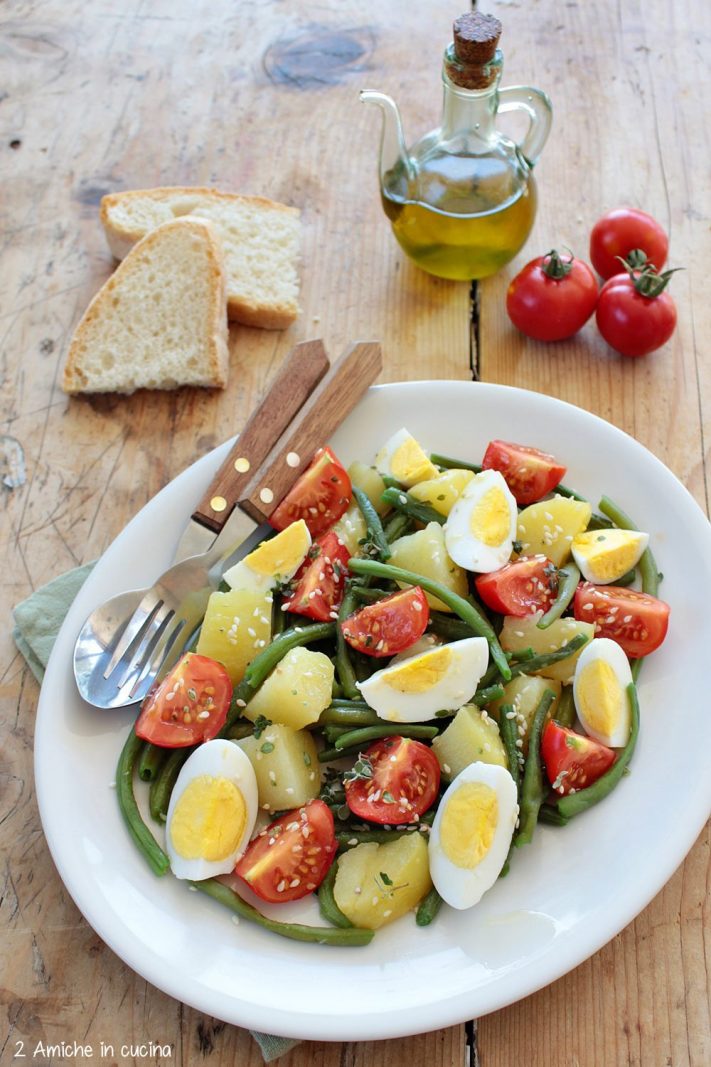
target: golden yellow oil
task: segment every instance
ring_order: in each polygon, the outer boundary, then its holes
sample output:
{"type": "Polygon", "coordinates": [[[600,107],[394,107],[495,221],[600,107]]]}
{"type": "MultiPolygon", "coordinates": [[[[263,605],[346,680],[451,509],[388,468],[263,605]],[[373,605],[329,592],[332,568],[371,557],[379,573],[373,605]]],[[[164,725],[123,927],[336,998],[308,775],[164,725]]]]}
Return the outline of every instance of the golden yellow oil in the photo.
{"type": "Polygon", "coordinates": [[[416,198],[409,196],[401,175],[392,174],[392,180],[385,182],[382,192],[383,208],[392,225],[393,232],[403,250],[419,267],[436,276],[456,280],[482,279],[495,273],[513,258],[526,241],[532,227],[536,210],[536,190],[532,175],[517,176],[490,160],[475,181],[459,179],[456,173],[456,157],[439,157],[436,163],[420,170],[416,198]]]}

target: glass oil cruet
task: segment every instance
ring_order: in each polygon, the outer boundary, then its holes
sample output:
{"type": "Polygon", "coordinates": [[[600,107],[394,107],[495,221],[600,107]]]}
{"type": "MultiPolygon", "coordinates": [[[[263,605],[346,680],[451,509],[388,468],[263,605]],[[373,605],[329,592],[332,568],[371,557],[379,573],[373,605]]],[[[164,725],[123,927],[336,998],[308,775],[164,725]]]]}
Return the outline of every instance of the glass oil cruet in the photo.
{"type": "Polygon", "coordinates": [[[548,137],[553,114],[548,96],[539,89],[520,86],[499,89],[503,57],[498,45],[503,25],[495,17],[476,12],[464,14],[454,21],[454,40],[445,50],[443,68],[444,100],[441,124],[407,151],[398,107],[388,95],[368,90],[361,92],[361,100],[379,105],[384,115],[380,157],[381,202],[401,248],[418,266],[438,277],[461,280],[480,279],[495,273],[516,255],[525,242],[533,224],[536,208],[536,189],[532,171],[548,137]],[[495,128],[497,114],[522,110],[531,121],[522,143],[516,143],[495,128]]]}

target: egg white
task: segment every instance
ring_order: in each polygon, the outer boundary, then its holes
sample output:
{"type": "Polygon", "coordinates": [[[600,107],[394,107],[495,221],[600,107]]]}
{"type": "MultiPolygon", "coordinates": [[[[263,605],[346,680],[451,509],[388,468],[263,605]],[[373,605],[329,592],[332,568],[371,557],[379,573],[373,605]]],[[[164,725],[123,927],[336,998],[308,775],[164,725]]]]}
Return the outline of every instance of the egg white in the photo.
{"type": "Polygon", "coordinates": [[[445,542],[448,554],[455,563],[464,568],[477,573],[488,573],[498,569],[509,561],[513,548],[513,542],[516,536],[518,515],[516,501],[500,472],[495,470],[485,470],[475,476],[465,487],[461,495],[452,508],[444,526],[445,542]],[[473,522],[477,509],[485,496],[493,490],[500,490],[506,505],[505,528],[493,544],[487,544],[473,532],[473,522]]]}
{"type": "Polygon", "coordinates": [[[649,544],[649,534],[644,532],[610,529],[611,530],[586,531],[576,536],[571,543],[572,556],[582,575],[588,581],[601,585],[613,584],[636,565],[649,544]]]}
{"type": "Polygon", "coordinates": [[[360,691],[363,698],[380,717],[390,722],[413,723],[426,721],[433,718],[439,710],[457,710],[471,698],[488,665],[489,651],[487,641],[481,637],[474,637],[430,648],[376,672],[360,684],[360,691]],[[426,673],[445,648],[451,660],[441,677],[428,683],[426,673]],[[399,677],[405,688],[412,689],[417,685],[417,672],[421,672],[420,678],[424,687],[418,691],[401,691],[397,686],[399,677]],[[407,667],[407,676],[403,673],[407,667]]]}
{"type": "Polygon", "coordinates": [[[419,482],[435,478],[439,472],[415,438],[403,427],[388,439],[375,457],[375,465],[378,472],[383,476],[394,478],[408,489],[419,482]],[[409,446],[416,450],[417,458],[414,466],[403,467],[401,458],[403,450],[409,446]]]}
{"type": "Polygon", "coordinates": [[[517,788],[509,771],[501,766],[474,761],[463,769],[451,783],[442,797],[429,837],[429,859],[431,876],[435,887],[444,900],[456,909],[462,910],[477,904],[485,892],[495,883],[506,860],[518,817],[517,788]],[[469,782],[481,783],[495,791],[498,805],[498,819],[490,847],[477,865],[472,868],[458,866],[446,854],[442,843],[443,827],[446,823],[448,803],[463,785],[469,782]]]}
{"type": "Polygon", "coordinates": [[[573,684],[574,701],[578,717],[586,733],[591,737],[605,745],[615,748],[623,747],[628,742],[631,726],[631,716],[627,688],[633,680],[630,665],[626,655],[620,645],[608,638],[594,638],[582,651],[577,661],[573,684]],[[585,667],[596,661],[600,661],[608,665],[614,674],[617,705],[615,720],[608,729],[597,728],[586,712],[585,696],[585,667]]]}
{"type": "Polygon", "coordinates": [[[258,812],[258,797],[256,776],[248,757],[234,742],[224,739],[214,739],[203,744],[192,753],[181,770],[171,796],[166,822],[166,848],[173,874],[180,879],[200,880],[231,872],[247,846],[253,830],[258,812]],[[201,858],[188,859],[180,855],[174,846],[171,831],[175,810],[187,786],[195,779],[202,776],[226,779],[233,783],[242,795],[246,810],[245,827],[236,847],[228,856],[220,860],[212,861],[201,858]]]}

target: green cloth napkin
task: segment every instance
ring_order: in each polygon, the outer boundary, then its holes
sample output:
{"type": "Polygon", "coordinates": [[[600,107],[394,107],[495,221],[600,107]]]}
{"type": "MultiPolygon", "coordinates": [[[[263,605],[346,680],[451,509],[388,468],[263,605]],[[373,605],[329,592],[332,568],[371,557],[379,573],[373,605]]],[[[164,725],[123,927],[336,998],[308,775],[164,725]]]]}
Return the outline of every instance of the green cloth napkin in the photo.
{"type": "MultiPolygon", "coordinates": [[[[71,605],[94,565],[90,563],[63,574],[36,591],[15,607],[13,613],[15,624],[12,637],[38,682],[42,682],[47,662],[60,628],[71,605]]],[[[283,1055],[300,1042],[296,1040],[253,1031],[249,1031],[262,1050],[264,1060],[268,1063],[283,1055]]]]}

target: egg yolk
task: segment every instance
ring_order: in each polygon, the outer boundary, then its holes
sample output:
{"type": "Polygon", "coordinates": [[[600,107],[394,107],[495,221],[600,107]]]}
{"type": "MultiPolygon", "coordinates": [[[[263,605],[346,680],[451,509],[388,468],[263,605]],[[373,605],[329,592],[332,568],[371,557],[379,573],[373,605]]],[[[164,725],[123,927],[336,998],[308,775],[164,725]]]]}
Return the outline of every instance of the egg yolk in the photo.
{"type": "Polygon", "coordinates": [[[433,478],[438,472],[416,440],[410,436],[395,449],[390,460],[390,467],[394,478],[406,485],[410,486],[424,479],[433,478]]]}
{"type": "Polygon", "coordinates": [[[509,537],[511,524],[511,514],[509,503],[501,489],[495,486],[485,492],[472,509],[469,524],[471,533],[478,541],[487,546],[492,547],[502,544],[509,537]]]}
{"type": "Polygon", "coordinates": [[[383,675],[382,680],[391,688],[403,694],[410,694],[426,692],[431,689],[444,678],[451,666],[454,657],[451,649],[446,646],[442,647],[409,660],[394,668],[390,669],[383,675]]]}
{"type": "Polygon", "coordinates": [[[480,782],[464,782],[447,802],[440,827],[440,840],[445,855],[458,868],[473,869],[481,862],[491,847],[498,823],[498,800],[496,790],[480,782]]]}
{"type": "Polygon", "coordinates": [[[269,576],[292,573],[296,570],[310,548],[311,540],[306,524],[302,519],[291,524],[273,538],[264,542],[245,558],[244,562],[254,571],[260,575],[269,576]]]}
{"type": "Polygon", "coordinates": [[[593,576],[603,582],[615,581],[637,564],[642,551],[642,543],[638,535],[620,531],[595,531],[581,534],[574,539],[572,547],[587,563],[593,576]]]}
{"type": "Polygon", "coordinates": [[[243,795],[233,782],[225,778],[203,775],[194,779],[187,785],[176,804],[171,820],[170,829],[171,842],[176,852],[184,859],[203,859],[209,861],[222,861],[237,849],[246,827],[247,809],[243,795]]]}
{"type": "Polygon", "coordinates": [[[591,729],[603,736],[611,736],[624,714],[625,693],[620,685],[614,670],[605,660],[597,659],[586,664],[581,671],[576,686],[576,697],[579,713],[591,729]]]}

